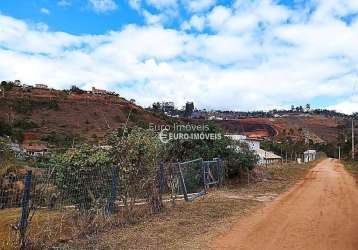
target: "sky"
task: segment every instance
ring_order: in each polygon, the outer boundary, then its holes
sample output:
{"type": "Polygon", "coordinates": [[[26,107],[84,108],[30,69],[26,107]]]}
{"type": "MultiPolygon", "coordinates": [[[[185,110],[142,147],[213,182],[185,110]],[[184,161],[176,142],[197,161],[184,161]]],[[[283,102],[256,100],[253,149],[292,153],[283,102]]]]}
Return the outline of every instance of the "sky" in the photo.
{"type": "Polygon", "coordinates": [[[117,92],[127,99],[135,99],[138,104],[146,107],[157,101],[173,101],[179,107],[192,100],[197,108],[246,111],[288,108],[292,105],[304,105],[309,102],[312,107],[332,109],[349,114],[358,111],[358,0],[205,0],[0,0],[0,80],[19,80],[27,84],[44,83],[53,88],[64,89],[74,85],[89,90],[92,86],[117,92]]]}

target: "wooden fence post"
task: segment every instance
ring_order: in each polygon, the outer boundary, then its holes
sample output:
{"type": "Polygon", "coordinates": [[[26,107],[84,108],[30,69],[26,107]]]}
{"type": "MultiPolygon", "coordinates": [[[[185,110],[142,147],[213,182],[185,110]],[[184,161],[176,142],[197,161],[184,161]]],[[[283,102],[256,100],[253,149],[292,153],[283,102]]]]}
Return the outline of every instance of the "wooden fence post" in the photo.
{"type": "Polygon", "coordinates": [[[21,202],[21,205],[22,209],[20,223],[19,227],[20,235],[20,248],[23,249],[26,247],[26,232],[28,224],[29,210],[30,192],[31,188],[32,174],[32,170],[28,170],[27,174],[25,177],[25,181],[24,179],[25,185],[23,195],[21,202]]]}
{"type": "Polygon", "coordinates": [[[117,194],[118,178],[118,170],[116,166],[112,166],[111,177],[111,189],[110,196],[108,200],[107,208],[107,212],[108,214],[112,214],[114,209],[114,205],[116,198],[117,194]]]}
{"type": "Polygon", "coordinates": [[[187,191],[184,178],[181,168],[180,164],[178,161],[177,166],[178,170],[179,178],[181,185],[185,201],[189,201],[187,193],[187,191]]]}
{"type": "Polygon", "coordinates": [[[159,189],[160,199],[162,203],[162,195],[164,192],[165,176],[164,164],[165,163],[161,162],[159,168],[158,178],[159,182],[159,189]]]}

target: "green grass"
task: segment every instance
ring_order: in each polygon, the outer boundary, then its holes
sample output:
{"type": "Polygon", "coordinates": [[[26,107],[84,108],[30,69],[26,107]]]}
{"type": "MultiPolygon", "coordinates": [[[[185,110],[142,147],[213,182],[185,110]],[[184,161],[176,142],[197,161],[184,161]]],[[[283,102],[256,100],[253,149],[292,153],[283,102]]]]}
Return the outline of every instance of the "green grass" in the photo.
{"type": "Polygon", "coordinates": [[[356,175],[358,175],[358,161],[343,161],[343,164],[348,171],[356,175]]]}

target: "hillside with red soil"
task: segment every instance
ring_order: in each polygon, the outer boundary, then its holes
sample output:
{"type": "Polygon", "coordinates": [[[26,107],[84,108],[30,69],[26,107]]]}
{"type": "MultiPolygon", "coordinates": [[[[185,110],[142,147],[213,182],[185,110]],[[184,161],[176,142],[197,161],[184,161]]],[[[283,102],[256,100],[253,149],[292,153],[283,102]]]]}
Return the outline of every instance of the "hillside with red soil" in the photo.
{"type": "Polygon", "coordinates": [[[36,126],[25,131],[25,138],[30,140],[37,139],[44,135],[52,132],[70,134],[76,134],[86,138],[102,138],[109,132],[122,126],[128,120],[129,126],[135,125],[144,126],[151,122],[156,123],[163,123],[163,117],[147,111],[141,107],[130,102],[118,96],[112,95],[95,95],[87,93],[80,94],[72,93],[67,93],[63,91],[47,89],[30,88],[25,90],[19,87],[14,87],[11,91],[7,91],[4,95],[0,97],[0,119],[10,124],[15,124],[20,121],[32,121],[36,126]]]}
{"type": "MultiPolygon", "coordinates": [[[[51,132],[78,135],[86,139],[101,139],[108,133],[122,126],[128,119],[129,126],[135,125],[144,127],[148,127],[148,123],[163,124],[169,123],[171,119],[165,116],[149,112],[138,106],[116,95],[96,95],[86,92],[81,94],[51,89],[29,88],[14,87],[11,91],[7,91],[0,96],[0,119],[9,124],[14,124],[25,121],[32,122],[35,126],[25,129],[25,140],[36,140],[51,132]]],[[[311,140],[318,142],[335,142],[339,131],[338,126],[344,122],[341,118],[337,118],[306,114],[296,115],[274,118],[247,118],[235,120],[226,120],[214,121],[228,133],[242,134],[257,138],[279,137],[284,134],[288,134],[292,137],[298,137],[300,130],[307,131],[311,140]]]]}
{"type": "Polygon", "coordinates": [[[273,137],[277,138],[284,134],[289,134],[291,130],[291,137],[298,137],[299,130],[307,131],[309,138],[316,142],[334,142],[337,140],[337,136],[339,132],[338,126],[343,123],[342,118],[336,118],[317,115],[293,115],[291,116],[276,118],[247,118],[235,120],[225,120],[217,121],[217,124],[221,127],[228,133],[234,133],[247,135],[248,137],[261,138],[273,137]]]}

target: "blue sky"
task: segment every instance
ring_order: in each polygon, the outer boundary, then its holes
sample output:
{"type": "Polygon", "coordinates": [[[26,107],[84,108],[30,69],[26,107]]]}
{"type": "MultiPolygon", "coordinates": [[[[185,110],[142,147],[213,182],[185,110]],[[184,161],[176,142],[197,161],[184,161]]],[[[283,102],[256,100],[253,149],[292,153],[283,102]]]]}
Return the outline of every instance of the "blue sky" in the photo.
{"type": "Polygon", "coordinates": [[[126,98],[134,98],[140,105],[147,106],[156,101],[175,101],[179,107],[189,100],[201,108],[244,110],[282,108],[310,103],[315,107],[334,109],[345,113],[358,112],[358,0],[253,0],[249,1],[239,0],[79,0],[0,0],[0,80],[19,79],[28,84],[45,83],[54,88],[66,88],[75,84],[87,89],[93,86],[117,91],[126,98]]]}

